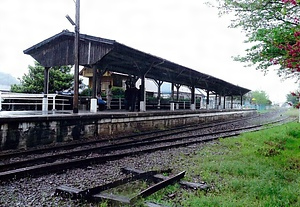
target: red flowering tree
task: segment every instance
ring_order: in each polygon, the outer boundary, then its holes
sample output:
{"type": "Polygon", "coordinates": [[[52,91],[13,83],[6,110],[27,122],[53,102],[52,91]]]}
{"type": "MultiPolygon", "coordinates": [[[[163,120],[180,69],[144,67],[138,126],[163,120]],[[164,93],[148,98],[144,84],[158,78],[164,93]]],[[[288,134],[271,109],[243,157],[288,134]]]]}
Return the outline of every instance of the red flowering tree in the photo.
{"type": "MultiPolygon", "coordinates": [[[[254,66],[259,70],[266,72],[271,68],[278,70],[278,75],[287,78],[295,77],[300,82],[300,0],[213,0],[217,3],[207,3],[218,8],[220,15],[231,13],[236,17],[232,19],[231,28],[241,28],[246,32],[247,38],[247,43],[251,43],[252,46],[245,51],[247,52],[245,56],[238,56],[233,59],[246,63],[247,63],[247,66],[254,66]]],[[[297,96],[299,101],[300,92],[293,92],[292,95],[297,96]]],[[[300,104],[295,105],[299,108],[300,104]]]]}
{"type": "MultiPolygon", "coordinates": [[[[298,91],[296,92],[291,92],[291,94],[292,96],[297,98],[298,102],[300,97],[300,92],[298,91]]],[[[294,108],[300,109],[300,102],[299,102],[293,106],[296,107],[294,108]]],[[[300,120],[300,117],[299,118],[300,120]]]]}
{"type": "Polygon", "coordinates": [[[286,51],[286,55],[284,58],[282,63],[285,67],[290,69],[292,73],[293,72],[300,72],[300,31],[295,31],[294,33],[295,39],[295,43],[293,44],[279,45],[278,47],[286,51]]]}

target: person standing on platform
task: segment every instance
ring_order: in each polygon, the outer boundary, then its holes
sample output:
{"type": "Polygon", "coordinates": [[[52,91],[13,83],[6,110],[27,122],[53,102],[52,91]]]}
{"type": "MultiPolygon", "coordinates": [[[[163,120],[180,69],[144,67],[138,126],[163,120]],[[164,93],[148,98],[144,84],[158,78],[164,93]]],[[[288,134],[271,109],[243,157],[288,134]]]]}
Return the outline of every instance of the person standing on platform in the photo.
{"type": "Polygon", "coordinates": [[[107,96],[107,109],[111,109],[111,103],[113,95],[112,91],[112,87],[113,86],[109,85],[106,96],[107,96]]]}
{"type": "Polygon", "coordinates": [[[129,110],[130,104],[130,89],[128,85],[126,85],[126,89],[124,95],[124,100],[125,110],[129,110]]]}
{"type": "Polygon", "coordinates": [[[131,109],[129,110],[133,112],[134,110],[135,112],[136,103],[137,93],[138,89],[133,85],[130,89],[130,95],[131,101],[130,99],[131,105],[131,109]]]}

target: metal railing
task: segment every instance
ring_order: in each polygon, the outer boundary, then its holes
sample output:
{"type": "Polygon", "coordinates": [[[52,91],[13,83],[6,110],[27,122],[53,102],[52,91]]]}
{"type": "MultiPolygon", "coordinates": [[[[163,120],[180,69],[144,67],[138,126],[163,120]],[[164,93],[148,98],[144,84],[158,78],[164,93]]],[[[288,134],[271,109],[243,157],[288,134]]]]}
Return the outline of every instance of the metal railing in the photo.
{"type": "MultiPolygon", "coordinates": [[[[21,93],[1,92],[0,90],[0,110],[26,110],[30,109],[37,110],[41,109],[42,110],[44,94],[29,94],[21,93]]],[[[187,100],[174,101],[168,100],[161,101],[158,105],[158,100],[146,100],[146,110],[169,110],[172,102],[175,110],[182,109],[191,109],[191,102],[187,100]]],[[[53,110],[70,110],[72,107],[72,96],[69,96],[57,94],[47,94],[48,102],[48,109],[52,110],[51,109],[51,105],[53,110]]],[[[125,103],[124,98],[113,98],[111,104],[111,108],[119,110],[125,109],[125,103]]],[[[81,96],[80,101],[79,108],[84,111],[89,110],[90,106],[90,96],[81,96]]],[[[207,108],[205,103],[196,102],[195,109],[208,109],[212,109],[216,107],[214,104],[210,103],[208,108],[207,108]]],[[[225,108],[231,108],[231,104],[226,102],[225,108]]],[[[233,103],[233,108],[237,108],[241,105],[233,103]]],[[[138,104],[136,104],[136,109],[138,108],[138,104]]]]}
{"type": "MultiPolygon", "coordinates": [[[[38,110],[38,108],[42,107],[43,103],[44,94],[32,94],[4,92],[0,92],[0,111],[4,109],[13,111],[19,108],[28,108],[31,106],[35,108],[35,110],[38,110]]],[[[68,103],[68,99],[63,96],[56,94],[47,94],[48,101],[48,105],[51,106],[52,104],[52,110],[57,110],[57,106],[61,106],[61,108],[63,111],[65,106],[70,106],[70,103],[68,103]]]]}

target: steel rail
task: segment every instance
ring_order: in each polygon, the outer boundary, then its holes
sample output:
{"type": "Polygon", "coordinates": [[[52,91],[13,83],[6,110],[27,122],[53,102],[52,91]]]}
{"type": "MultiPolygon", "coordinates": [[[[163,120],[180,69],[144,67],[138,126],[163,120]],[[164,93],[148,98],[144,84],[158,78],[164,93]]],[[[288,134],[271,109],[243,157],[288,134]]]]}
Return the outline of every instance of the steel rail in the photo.
{"type": "Polygon", "coordinates": [[[7,152],[0,154],[0,161],[6,159],[14,157],[23,156],[21,157],[26,156],[34,154],[39,154],[60,150],[66,150],[78,147],[81,147],[85,145],[91,145],[111,142],[113,141],[117,141],[129,139],[133,139],[137,137],[142,136],[150,135],[157,136],[158,133],[162,133],[161,137],[162,136],[167,136],[172,135],[176,133],[175,131],[177,130],[180,132],[187,132],[192,131],[196,129],[198,130],[207,128],[212,127],[214,127],[226,124],[235,123],[246,120],[247,120],[259,117],[257,116],[250,116],[252,117],[247,117],[239,119],[237,119],[221,122],[216,122],[205,124],[199,127],[199,123],[197,124],[179,127],[174,128],[170,129],[161,130],[146,132],[135,134],[113,138],[113,140],[109,139],[101,140],[93,140],[75,143],[66,144],[58,146],[54,146],[37,149],[31,149],[23,151],[11,152],[7,152]]]}
{"type": "MultiPolygon", "coordinates": [[[[228,133],[232,132],[231,128],[230,130],[223,130],[195,135],[180,137],[171,138],[167,138],[159,139],[166,136],[181,134],[187,131],[181,132],[171,132],[167,135],[163,135],[153,136],[137,140],[131,141],[127,141],[122,143],[114,144],[114,143],[106,146],[92,147],[87,149],[83,149],[75,150],[71,152],[67,152],[51,155],[34,158],[12,162],[0,165],[0,172],[11,170],[23,167],[27,167],[33,165],[42,164],[51,162],[55,162],[56,160],[61,159],[78,156],[85,155],[92,152],[96,152],[99,154],[103,154],[109,151],[109,152],[126,149],[134,147],[139,147],[152,144],[157,144],[165,142],[172,142],[186,139],[198,138],[207,136],[211,136],[218,135],[221,133],[228,133]]],[[[254,125],[256,126],[251,126],[233,129],[236,130],[242,130],[249,129],[257,127],[261,127],[263,125],[254,125]]],[[[282,121],[284,119],[277,121],[276,122],[282,121]]],[[[196,129],[199,130],[201,129],[196,129]]]]}
{"type": "Polygon", "coordinates": [[[102,155],[94,157],[86,158],[82,158],[71,160],[52,163],[43,164],[21,168],[0,172],[0,180],[2,181],[10,179],[16,179],[28,176],[34,176],[51,173],[64,171],[64,170],[76,168],[81,167],[85,167],[91,164],[99,164],[104,163],[108,161],[120,159],[124,157],[129,156],[145,153],[148,153],[159,150],[165,150],[171,148],[175,148],[194,144],[198,143],[211,141],[220,138],[220,137],[225,138],[229,137],[236,136],[243,132],[247,129],[257,130],[261,129],[262,125],[257,125],[249,127],[236,129],[231,130],[230,134],[228,130],[225,132],[219,132],[220,134],[218,137],[216,132],[215,137],[211,137],[204,139],[198,139],[191,141],[185,141],[178,143],[171,143],[167,145],[161,146],[153,146],[146,149],[138,149],[134,151],[126,152],[122,152],[117,154],[109,155],[102,155]]]}

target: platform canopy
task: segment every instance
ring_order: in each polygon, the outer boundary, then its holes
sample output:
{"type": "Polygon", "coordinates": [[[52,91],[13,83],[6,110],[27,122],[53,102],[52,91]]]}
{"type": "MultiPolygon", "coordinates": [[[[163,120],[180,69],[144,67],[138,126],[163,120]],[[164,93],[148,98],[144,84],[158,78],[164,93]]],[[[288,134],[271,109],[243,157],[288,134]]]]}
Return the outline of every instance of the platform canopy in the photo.
{"type": "MultiPolygon", "coordinates": [[[[234,85],[225,81],[183,66],[164,59],[135,49],[119,43],[113,40],[106,39],[83,34],[80,34],[79,49],[79,64],[83,66],[92,67],[96,67],[100,69],[147,78],[198,88],[210,91],[223,96],[237,95],[240,96],[245,94],[251,90],[234,85]]],[[[61,66],[74,64],[74,33],[66,30],[63,31],[25,50],[24,53],[30,55],[42,65],[45,67],[61,66]]]]}

